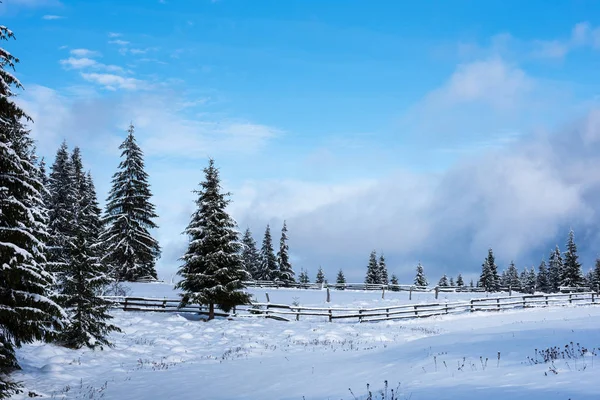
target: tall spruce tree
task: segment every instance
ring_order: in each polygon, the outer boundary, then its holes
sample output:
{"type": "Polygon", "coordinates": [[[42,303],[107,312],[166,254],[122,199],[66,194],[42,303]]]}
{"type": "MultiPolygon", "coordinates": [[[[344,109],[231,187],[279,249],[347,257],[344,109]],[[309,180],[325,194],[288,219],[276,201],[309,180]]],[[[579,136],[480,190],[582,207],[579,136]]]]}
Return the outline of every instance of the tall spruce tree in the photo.
{"type": "Polygon", "coordinates": [[[287,226],[285,221],[284,221],[281,233],[280,245],[280,249],[277,255],[278,271],[278,276],[279,280],[285,284],[290,284],[295,282],[295,273],[292,268],[289,258],[289,248],[287,242],[288,239],[287,234],[287,226]]]}
{"type": "Polygon", "coordinates": [[[160,256],[161,252],[160,246],[150,233],[150,229],[158,228],[154,221],[157,216],[154,205],[150,202],[151,194],[148,176],[144,169],[143,152],[137,144],[134,135],[134,125],[129,125],[128,136],[120,146],[122,160],[119,165],[118,170],[113,176],[111,189],[108,197],[103,221],[107,226],[101,236],[101,241],[105,253],[101,262],[108,264],[114,278],[120,281],[134,281],[143,277],[157,278],[155,263],[160,256]]]}
{"type": "Polygon", "coordinates": [[[320,265],[316,276],[315,283],[319,284],[323,284],[325,281],[325,276],[321,266],[320,265]]]}
{"type": "Polygon", "coordinates": [[[380,278],[380,272],[375,250],[373,250],[370,255],[368,264],[367,269],[367,273],[365,279],[365,284],[377,284],[381,283],[380,278]]]}
{"type": "Polygon", "coordinates": [[[528,272],[526,268],[525,290],[529,293],[533,294],[535,291],[537,278],[534,267],[532,266],[530,270],[528,272]]]}
{"type": "Polygon", "coordinates": [[[485,288],[489,292],[499,291],[500,282],[500,278],[498,274],[497,267],[495,263],[495,258],[493,254],[493,250],[490,248],[488,251],[488,255],[482,265],[482,270],[479,282],[480,286],[485,288]]]}
{"type": "Polygon", "coordinates": [[[536,286],[540,292],[548,293],[552,290],[549,273],[546,264],[545,260],[542,259],[538,268],[536,286]]]}
{"type": "Polygon", "coordinates": [[[48,259],[51,270],[56,273],[60,281],[61,275],[67,267],[70,261],[70,250],[75,234],[75,210],[77,198],[77,193],[76,182],[74,182],[74,167],[68,151],[68,146],[64,140],[57,151],[55,160],[52,166],[49,181],[50,203],[48,206],[49,212],[49,232],[50,236],[48,244],[48,259]]]}
{"type": "Polygon", "coordinates": [[[189,224],[185,231],[190,240],[188,249],[181,259],[183,264],[177,273],[184,278],[175,286],[183,291],[180,305],[195,304],[209,304],[209,320],[214,318],[214,306],[217,305],[227,313],[233,306],[250,303],[250,295],[244,291],[244,281],[248,280],[250,276],[244,267],[240,252],[242,248],[236,228],[236,223],[226,211],[229,200],[230,193],[222,193],[218,169],[214,165],[214,160],[210,159],[208,167],[204,169],[205,179],[200,185],[201,189],[194,192],[199,195],[196,201],[197,209],[192,216],[189,224]]]}
{"type": "MultiPolygon", "coordinates": [[[[21,84],[6,68],[13,68],[18,60],[4,49],[0,49],[0,267],[0,399],[8,398],[19,391],[19,385],[10,378],[9,374],[19,368],[14,349],[36,340],[51,340],[57,330],[61,329],[65,316],[61,308],[50,299],[54,276],[46,270],[45,243],[48,238],[47,225],[47,213],[43,200],[44,187],[41,178],[41,173],[35,163],[33,144],[28,132],[20,121],[29,118],[13,101],[14,90],[21,88],[21,84]]],[[[0,41],[15,37],[5,26],[0,26],[0,41]]]]}
{"type": "Polygon", "coordinates": [[[455,283],[453,277],[450,277],[449,281],[449,285],[450,287],[454,287],[455,285],[455,283]]]}
{"type": "Polygon", "coordinates": [[[461,287],[463,287],[465,285],[464,282],[462,275],[459,273],[457,277],[456,284],[456,286],[461,287]]]}
{"type": "Polygon", "coordinates": [[[106,266],[100,263],[99,234],[101,230],[100,211],[91,175],[84,172],[80,149],[76,147],[71,155],[72,173],[72,182],[74,186],[76,195],[73,207],[73,231],[75,236],[69,246],[69,254],[67,267],[62,272],[62,279],[60,294],[61,303],[69,315],[69,324],[60,337],[60,342],[67,347],[78,348],[85,346],[93,348],[110,344],[107,338],[108,334],[113,331],[120,331],[117,327],[106,322],[112,318],[108,313],[111,303],[99,296],[103,290],[112,280],[107,273],[106,266]]]}
{"type": "Polygon", "coordinates": [[[583,278],[581,265],[578,260],[577,248],[574,239],[574,234],[573,230],[570,230],[567,242],[567,250],[564,255],[564,265],[561,276],[560,282],[561,286],[572,287],[579,287],[584,285],[584,278],[583,278]]]}
{"type": "Polygon", "coordinates": [[[592,279],[592,284],[591,289],[594,291],[600,291],[600,258],[596,258],[595,265],[593,270],[592,279]]]}
{"type": "Polygon", "coordinates": [[[242,252],[242,256],[246,270],[250,275],[252,279],[256,280],[260,279],[259,273],[260,261],[260,257],[256,245],[256,243],[249,228],[247,228],[243,235],[242,242],[243,248],[242,252]]]}
{"type": "Polygon", "coordinates": [[[506,286],[514,290],[519,290],[521,287],[521,282],[519,278],[519,274],[514,262],[515,261],[511,261],[506,271],[505,278],[504,286],[506,286]]]}
{"type": "Polygon", "coordinates": [[[394,274],[392,274],[390,280],[390,284],[392,285],[391,290],[394,291],[400,291],[399,282],[397,276],[394,274]]]}
{"type": "Polygon", "coordinates": [[[426,277],[424,274],[424,269],[421,263],[419,262],[416,269],[416,275],[414,280],[414,284],[417,286],[428,286],[428,282],[426,277]]]}
{"type": "Polygon", "coordinates": [[[385,258],[383,254],[381,254],[379,260],[378,264],[379,274],[380,283],[386,285],[389,283],[388,272],[385,258]]]}
{"type": "Polygon", "coordinates": [[[266,281],[279,279],[277,258],[274,253],[274,250],[272,242],[272,237],[270,231],[270,227],[271,226],[267,225],[264,236],[260,253],[259,275],[259,280],[266,280],[266,281]]]}
{"type": "Polygon", "coordinates": [[[561,277],[563,273],[563,261],[561,253],[558,245],[556,245],[555,249],[551,251],[549,258],[549,274],[551,287],[553,292],[558,292],[561,284],[561,277]]]}

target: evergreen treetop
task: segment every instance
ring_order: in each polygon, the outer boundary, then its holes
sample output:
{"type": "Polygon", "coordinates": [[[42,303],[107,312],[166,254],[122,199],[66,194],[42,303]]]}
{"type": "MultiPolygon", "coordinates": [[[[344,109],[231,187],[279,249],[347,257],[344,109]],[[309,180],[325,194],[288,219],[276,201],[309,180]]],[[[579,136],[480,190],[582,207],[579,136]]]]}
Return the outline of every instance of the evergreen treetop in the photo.
{"type": "Polygon", "coordinates": [[[278,266],[279,268],[278,275],[279,280],[287,284],[295,282],[295,274],[292,268],[289,258],[289,248],[287,243],[288,239],[287,234],[287,226],[285,220],[281,231],[280,248],[277,257],[278,266]]]}
{"type": "Polygon", "coordinates": [[[428,286],[428,282],[427,279],[424,274],[424,269],[421,263],[419,262],[416,269],[416,274],[415,278],[414,283],[417,286],[428,286]]]}
{"type": "Polygon", "coordinates": [[[325,276],[321,266],[320,265],[316,276],[316,278],[315,283],[319,284],[323,284],[325,281],[325,276]]]}
{"type": "Polygon", "coordinates": [[[379,283],[386,285],[389,283],[387,266],[386,263],[385,258],[383,254],[381,254],[379,259],[378,268],[379,283]]]}
{"type": "Polygon", "coordinates": [[[572,287],[584,286],[584,280],[583,278],[581,264],[578,260],[577,248],[574,239],[574,234],[573,230],[570,230],[567,242],[567,250],[564,255],[564,265],[562,271],[560,282],[561,286],[572,287]]]}
{"type": "Polygon", "coordinates": [[[272,281],[279,280],[278,265],[272,242],[272,237],[270,231],[270,227],[268,224],[266,227],[264,236],[260,253],[259,275],[259,280],[267,280],[265,281],[274,280],[272,281]]]}
{"type": "Polygon", "coordinates": [[[377,284],[381,283],[380,278],[380,272],[375,250],[373,250],[370,255],[369,262],[367,269],[367,275],[366,273],[365,283],[370,284],[377,284]]]}
{"type": "Polygon", "coordinates": [[[242,257],[244,261],[244,265],[246,270],[250,275],[252,279],[256,280],[260,279],[259,273],[260,261],[260,257],[256,245],[256,243],[249,228],[247,228],[243,236],[242,240],[243,248],[242,253],[242,257]]]}

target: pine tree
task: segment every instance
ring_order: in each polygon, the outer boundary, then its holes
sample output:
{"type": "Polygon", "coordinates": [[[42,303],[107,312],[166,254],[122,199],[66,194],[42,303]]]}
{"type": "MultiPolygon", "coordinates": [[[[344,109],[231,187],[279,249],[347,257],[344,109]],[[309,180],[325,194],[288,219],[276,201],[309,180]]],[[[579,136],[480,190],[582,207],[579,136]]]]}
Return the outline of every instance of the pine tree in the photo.
{"type": "Polygon", "coordinates": [[[438,286],[441,287],[445,287],[449,286],[449,284],[448,279],[446,274],[444,274],[440,279],[438,283],[438,286]]]}
{"type": "Polygon", "coordinates": [[[378,267],[379,283],[386,285],[389,283],[388,274],[385,258],[383,254],[382,253],[379,259],[378,267]]]}
{"type": "Polygon", "coordinates": [[[306,270],[302,269],[301,268],[301,272],[299,276],[298,280],[300,284],[308,284],[310,283],[310,279],[308,274],[306,270]]]}
{"type": "Polygon", "coordinates": [[[226,211],[229,200],[230,193],[222,193],[221,189],[218,169],[214,165],[214,160],[210,159],[208,167],[204,169],[205,179],[200,185],[202,189],[194,191],[199,195],[196,201],[197,209],[185,231],[190,240],[187,251],[181,259],[184,263],[177,273],[184,278],[175,286],[183,291],[180,305],[184,306],[188,304],[209,304],[209,320],[214,318],[214,304],[226,312],[236,305],[247,304],[251,301],[249,294],[243,291],[244,287],[243,282],[249,279],[249,274],[244,268],[243,262],[240,252],[242,248],[235,222],[226,211]]]}
{"type": "Polygon", "coordinates": [[[469,287],[472,288],[474,287],[474,283],[472,278],[470,281],[469,287]]]}
{"type": "Polygon", "coordinates": [[[512,288],[512,290],[520,290],[521,286],[522,286],[520,280],[518,271],[514,263],[514,261],[511,261],[507,270],[506,269],[506,274],[504,286],[506,286],[512,288]]]}
{"type": "Polygon", "coordinates": [[[121,332],[119,328],[106,322],[112,318],[108,312],[112,303],[98,296],[102,289],[112,280],[103,269],[92,249],[94,244],[87,241],[87,233],[83,229],[79,231],[71,250],[71,261],[63,283],[63,290],[64,306],[70,317],[70,322],[67,328],[61,334],[61,343],[67,347],[76,349],[85,346],[93,348],[106,345],[111,346],[106,336],[113,331],[121,332]]]}
{"type": "Polygon", "coordinates": [[[338,272],[336,279],[336,284],[341,286],[339,288],[343,290],[346,283],[346,279],[342,270],[341,268],[338,272]]]}
{"type": "Polygon", "coordinates": [[[497,266],[495,263],[495,258],[493,254],[493,250],[490,248],[488,251],[488,255],[483,264],[482,265],[482,271],[479,282],[480,286],[485,288],[489,292],[498,291],[500,284],[500,278],[497,271],[497,266]]]}
{"type": "Polygon", "coordinates": [[[69,155],[67,144],[63,141],[56,154],[55,160],[52,166],[49,181],[50,203],[48,207],[49,211],[49,230],[50,238],[48,244],[48,251],[49,265],[51,270],[55,272],[59,278],[70,262],[69,257],[69,250],[75,235],[75,210],[77,193],[76,184],[73,180],[74,176],[74,170],[72,160],[69,155]]]}
{"type": "Polygon", "coordinates": [[[546,264],[545,260],[542,260],[538,268],[538,272],[537,277],[536,286],[540,291],[544,293],[548,293],[552,290],[549,273],[546,264]]]}
{"type": "Polygon", "coordinates": [[[113,176],[111,189],[108,197],[103,221],[106,227],[100,239],[105,252],[102,262],[108,264],[114,277],[120,281],[134,281],[143,277],[157,278],[155,263],[160,256],[161,250],[159,245],[148,230],[158,228],[153,220],[157,218],[154,205],[149,201],[152,195],[148,181],[148,175],[144,169],[143,152],[137,144],[134,135],[134,125],[129,125],[128,136],[120,146],[122,160],[119,165],[118,170],[113,176]]]}
{"type": "Polygon", "coordinates": [[[560,280],[563,273],[563,261],[561,253],[558,244],[555,248],[550,254],[549,259],[549,274],[552,292],[558,292],[561,284],[560,280]]]}
{"type": "Polygon", "coordinates": [[[277,261],[279,269],[278,274],[279,280],[286,284],[290,284],[295,282],[295,273],[289,260],[289,256],[288,254],[289,248],[287,244],[288,237],[287,236],[287,226],[285,221],[284,221],[282,230],[281,234],[280,245],[280,249],[277,255],[277,261]]]}
{"type": "Polygon", "coordinates": [[[275,255],[272,243],[272,239],[270,231],[270,227],[271,226],[267,225],[264,236],[262,246],[260,251],[260,255],[259,274],[258,273],[259,280],[263,280],[267,281],[274,280],[278,280],[278,268],[277,259],[275,255]]]}
{"type": "Polygon", "coordinates": [[[462,275],[459,273],[457,277],[456,284],[459,287],[463,287],[464,285],[464,281],[462,275]]]}
{"type": "Polygon", "coordinates": [[[419,262],[416,269],[416,275],[414,280],[414,284],[417,286],[428,286],[428,282],[427,279],[424,274],[424,270],[422,264],[419,262]]]}
{"type": "Polygon", "coordinates": [[[242,255],[246,271],[248,272],[253,280],[258,280],[259,278],[260,257],[256,245],[256,243],[249,228],[247,228],[243,236],[242,241],[243,246],[242,255]]]}
{"type": "Polygon", "coordinates": [[[584,283],[585,287],[590,289],[593,288],[594,280],[594,273],[593,269],[590,269],[584,278],[584,283]]]}
{"type": "Polygon", "coordinates": [[[369,262],[367,269],[367,275],[366,273],[365,283],[370,284],[376,284],[380,283],[380,279],[379,268],[375,251],[372,251],[370,255],[369,262]]]}
{"type": "Polygon", "coordinates": [[[597,258],[595,262],[595,266],[593,272],[591,289],[594,291],[599,291],[600,283],[600,258],[597,258]]]}
{"type": "Polygon", "coordinates": [[[561,286],[572,287],[578,287],[584,285],[581,265],[578,260],[577,249],[574,239],[574,233],[572,229],[569,233],[567,244],[567,251],[565,252],[564,263],[560,282],[561,286]]]}
{"type": "MultiPolygon", "coordinates": [[[[14,88],[21,89],[21,84],[6,68],[13,68],[18,59],[0,47],[0,228],[0,399],[8,398],[19,391],[19,385],[10,379],[9,374],[19,368],[14,349],[36,340],[51,340],[56,330],[61,329],[65,317],[61,308],[50,299],[54,276],[45,269],[46,260],[47,214],[43,200],[44,187],[39,169],[35,164],[33,142],[20,120],[30,118],[13,102],[14,88]]],[[[15,37],[5,26],[0,26],[0,41],[15,37]]]]}
{"type": "Polygon", "coordinates": [[[532,294],[535,292],[537,278],[534,267],[532,266],[530,270],[526,273],[526,285],[525,287],[526,291],[532,294]]]}
{"type": "Polygon", "coordinates": [[[325,278],[324,273],[321,267],[320,265],[317,273],[315,282],[318,284],[322,284],[325,282],[325,278]]]}
{"type": "Polygon", "coordinates": [[[398,285],[399,285],[399,282],[397,276],[394,274],[391,275],[390,284],[392,285],[391,290],[394,291],[399,291],[400,289],[398,285]]]}
{"type": "Polygon", "coordinates": [[[449,286],[454,287],[455,285],[455,283],[453,277],[450,277],[449,282],[449,286]]]}

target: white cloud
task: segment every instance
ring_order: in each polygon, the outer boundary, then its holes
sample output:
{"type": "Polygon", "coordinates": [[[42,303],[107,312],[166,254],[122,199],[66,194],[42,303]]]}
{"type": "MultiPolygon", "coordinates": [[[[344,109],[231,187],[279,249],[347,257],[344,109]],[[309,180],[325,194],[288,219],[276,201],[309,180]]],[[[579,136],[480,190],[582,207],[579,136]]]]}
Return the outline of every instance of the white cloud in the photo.
{"type": "Polygon", "coordinates": [[[137,79],[129,77],[124,77],[116,74],[100,73],[81,73],[82,78],[90,82],[100,85],[109,90],[113,91],[118,89],[133,90],[139,90],[148,89],[149,85],[147,82],[137,79]]]}
{"type": "Polygon", "coordinates": [[[553,40],[551,41],[535,41],[533,54],[535,57],[555,59],[561,59],[565,57],[568,53],[570,51],[569,44],[558,40],[553,40]]]}
{"type": "Polygon", "coordinates": [[[74,49],[70,50],[70,54],[76,57],[96,57],[100,55],[97,51],[95,51],[83,48],[76,48],[78,49],[74,49]]]}
{"type": "Polygon", "coordinates": [[[70,57],[67,59],[60,60],[60,64],[68,68],[75,69],[80,69],[94,66],[98,64],[97,61],[89,58],[78,58],[70,57]]]}
{"type": "Polygon", "coordinates": [[[122,35],[121,33],[111,32],[109,32],[108,35],[108,37],[112,38],[121,37],[122,35]]]}
{"type": "Polygon", "coordinates": [[[109,41],[109,44],[115,44],[121,46],[125,46],[129,44],[129,42],[124,40],[118,39],[114,40],[109,41]]]}
{"type": "Polygon", "coordinates": [[[47,20],[56,20],[65,18],[66,17],[55,15],[44,15],[42,18],[42,19],[47,20]]]}

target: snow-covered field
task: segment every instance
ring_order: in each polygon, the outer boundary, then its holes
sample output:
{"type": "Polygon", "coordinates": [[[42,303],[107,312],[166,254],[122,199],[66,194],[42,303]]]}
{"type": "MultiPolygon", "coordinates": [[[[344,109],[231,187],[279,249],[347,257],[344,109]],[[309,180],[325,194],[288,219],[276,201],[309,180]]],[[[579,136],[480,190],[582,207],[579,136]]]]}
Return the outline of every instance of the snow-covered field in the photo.
{"type": "MultiPolygon", "coordinates": [[[[574,306],[484,313],[480,312],[408,321],[371,323],[310,321],[284,322],[263,319],[217,320],[206,323],[182,315],[114,311],[114,321],[124,332],[111,335],[115,347],[103,351],[73,350],[42,344],[27,345],[18,352],[23,370],[14,376],[30,390],[54,398],[85,399],[351,399],[365,399],[367,382],[374,392],[383,388],[385,379],[389,382],[388,397],[391,389],[399,388],[401,399],[600,399],[597,381],[600,376],[600,358],[593,355],[600,346],[600,306],[574,306]],[[555,346],[559,348],[557,361],[544,363],[541,352],[555,346]],[[577,350],[578,346],[588,348],[587,352],[577,350]]],[[[384,302],[407,303],[409,293],[387,293],[384,301],[378,292],[332,292],[332,306],[375,306],[384,302]]],[[[325,291],[270,289],[271,302],[289,303],[295,299],[304,305],[325,305],[325,291]]],[[[132,295],[159,297],[175,297],[169,285],[146,284],[134,286],[132,295]]],[[[440,294],[440,299],[456,300],[470,298],[473,294],[440,294]]],[[[414,301],[431,301],[434,294],[418,294],[414,301]]],[[[263,302],[265,289],[252,289],[263,302]]]]}

